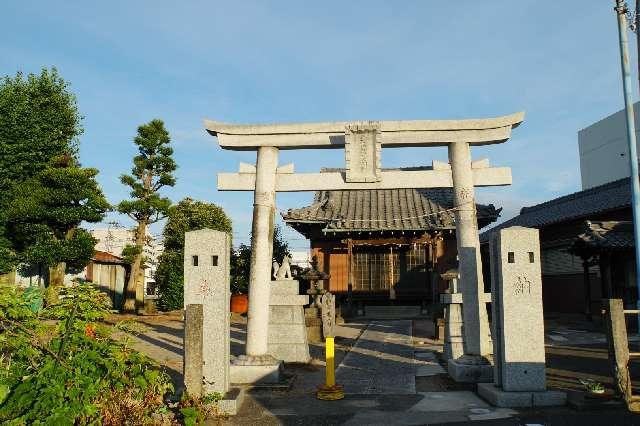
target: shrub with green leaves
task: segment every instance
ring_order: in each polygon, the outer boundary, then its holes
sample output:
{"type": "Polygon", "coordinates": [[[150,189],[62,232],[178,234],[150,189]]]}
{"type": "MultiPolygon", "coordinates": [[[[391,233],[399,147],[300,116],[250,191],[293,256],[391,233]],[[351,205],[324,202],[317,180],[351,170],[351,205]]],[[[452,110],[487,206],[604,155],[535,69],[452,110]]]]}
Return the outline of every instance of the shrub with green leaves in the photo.
{"type": "Polygon", "coordinates": [[[30,308],[35,293],[25,293],[13,286],[0,286],[0,423],[9,425],[140,424],[150,423],[152,414],[165,408],[163,397],[174,389],[168,376],[149,358],[131,348],[127,339],[116,341],[111,338],[111,328],[99,322],[112,312],[108,297],[90,284],[80,284],[62,290],[59,302],[36,314],[30,308]]]}

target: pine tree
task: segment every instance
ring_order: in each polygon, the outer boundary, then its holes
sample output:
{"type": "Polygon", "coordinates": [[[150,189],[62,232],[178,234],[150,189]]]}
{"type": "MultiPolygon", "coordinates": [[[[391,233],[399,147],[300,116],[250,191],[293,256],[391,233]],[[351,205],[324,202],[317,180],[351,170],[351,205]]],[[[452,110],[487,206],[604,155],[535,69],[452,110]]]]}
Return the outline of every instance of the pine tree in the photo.
{"type": "Polygon", "coordinates": [[[118,211],[126,214],[137,222],[134,245],[128,251],[132,259],[130,275],[127,284],[123,307],[124,312],[135,312],[138,304],[142,303],[143,295],[143,251],[148,226],[164,218],[168,213],[171,202],[168,198],[160,196],[159,191],[162,187],[175,185],[175,178],[173,174],[177,166],[172,157],[173,150],[170,146],[170,137],[161,120],[155,119],[139,127],[134,142],[138,148],[139,154],[133,158],[132,175],[121,175],[121,182],[131,188],[131,200],[125,200],[119,203],[118,211]]]}

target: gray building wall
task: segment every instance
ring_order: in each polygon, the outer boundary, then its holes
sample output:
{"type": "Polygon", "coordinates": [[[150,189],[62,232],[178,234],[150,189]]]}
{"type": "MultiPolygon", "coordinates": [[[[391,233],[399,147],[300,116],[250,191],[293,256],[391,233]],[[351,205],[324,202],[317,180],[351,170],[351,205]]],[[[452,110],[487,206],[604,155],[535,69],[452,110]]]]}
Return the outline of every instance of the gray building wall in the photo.
{"type": "MultiPolygon", "coordinates": [[[[622,178],[629,177],[630,173],[626,135],[626,126],[624,109],[613,114],[583,129],[578,132],[578,140],[582,190],[605,184],[622,178]]],[[[640,124],[638,110],[640,106],[640,101],[634,105],[636,130],[640,129],[640,124]]],[[[637,130],[637,138],[640,134],[637,130]]]]}

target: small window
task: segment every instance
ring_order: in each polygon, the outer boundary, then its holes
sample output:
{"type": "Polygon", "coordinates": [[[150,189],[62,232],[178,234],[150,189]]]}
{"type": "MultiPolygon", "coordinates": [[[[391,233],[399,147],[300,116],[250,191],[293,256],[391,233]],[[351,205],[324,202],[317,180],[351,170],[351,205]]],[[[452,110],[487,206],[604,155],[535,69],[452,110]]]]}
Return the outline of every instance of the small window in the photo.
{"type": "Polygon", "coordinates": [[[212,267],[213,266],[218,266],[218,257],[217,255],[213,255],[211,258],[212,267]]]}
{"type": "Polygon", "coordinates": [[[528,252],[529,256],[529,261],[530,263],[534,263],[535,261],[534,252],[528,252]]]}
{"type": "Polygon", "coordinates": [[[199,260],[197,255],[193,255],[195,256],[192,256],[192,265],[194,266],[198,266],[199,260]]]}
{"type": "Polygon", "coordinates": [[[515,257],[514,252],[508,252],[508,263],[515,263],[515,257]]]}

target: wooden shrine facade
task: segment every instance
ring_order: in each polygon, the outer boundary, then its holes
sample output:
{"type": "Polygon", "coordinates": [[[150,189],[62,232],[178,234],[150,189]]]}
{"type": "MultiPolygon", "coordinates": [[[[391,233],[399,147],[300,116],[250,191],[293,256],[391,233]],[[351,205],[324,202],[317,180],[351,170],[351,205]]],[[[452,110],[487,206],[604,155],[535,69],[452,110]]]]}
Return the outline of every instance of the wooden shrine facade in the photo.
{"type": "MultiPolygon", "coordinates": [[[[438,296],[445,288],[445,283],[439,275],[457,266],[455,224],[452,208],[452,190],[447,187],[420,190],[410,189],[378,190],[317,191],[313,205],[297,209],[291,209],[282,217],[287,224],[298,231],[310,240],[312,255],[317,257],[319,269],[331,275],[325,286],[332,292],[371,304],[429,304],[437,301],[438,296]]],[[[484,226],[496,220],[501,212],[492,205],[477,205],[479,226],[484,226]]]]}

